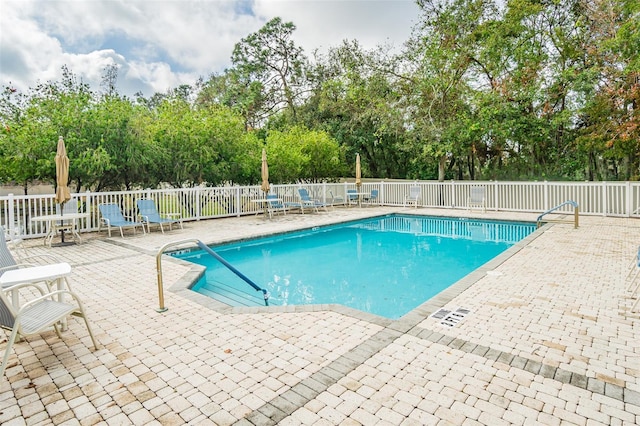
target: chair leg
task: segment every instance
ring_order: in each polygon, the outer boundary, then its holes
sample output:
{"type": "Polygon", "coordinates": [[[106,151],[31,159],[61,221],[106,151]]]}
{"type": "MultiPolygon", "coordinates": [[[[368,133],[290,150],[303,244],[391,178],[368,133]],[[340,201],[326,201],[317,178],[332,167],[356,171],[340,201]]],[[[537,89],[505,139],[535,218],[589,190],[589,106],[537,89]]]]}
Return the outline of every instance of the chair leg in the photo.
{"type": "Polygon", "coordinates": [[[53,326],[56,333],[58,337],[58,338],[62,340],[62,336],[60,332],[60,330],[57,323],[54,323],[53,326]]]}
{"type": "Polygon", "coordinates": [[[73,313],[72,315],[82,317],[84,321],[90,336],[93,343],[94,349],[96,350],[98,349],[98,345],[93,333],[87,317],[84,311],[84,309],[82,303],[79,299],[75,299],[78,304],[78,312],[73,313]]]}
{"type": "Polygon", "coordinates": [[[6,346],[2,364],[0,368],[0,383],[4,376],[5,371],[8,360],[12,346],[16,339],[18,332],[18,324],[14,324],[11,334],[6,346]]]}

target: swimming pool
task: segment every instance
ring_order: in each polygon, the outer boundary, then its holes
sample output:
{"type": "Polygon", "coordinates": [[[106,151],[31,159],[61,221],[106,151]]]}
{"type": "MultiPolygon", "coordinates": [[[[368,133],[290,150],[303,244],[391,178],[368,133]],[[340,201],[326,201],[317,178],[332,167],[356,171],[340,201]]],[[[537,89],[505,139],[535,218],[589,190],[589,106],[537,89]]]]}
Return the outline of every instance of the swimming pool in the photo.
{"type": "MultiPolygon", "coordinates": [[[[269,305],[339,304],[392,319],[399,318],[496,256],[535,230],[534,223],[494,221],[403,215],[389,215],[373,218],[211,247],[221,256],[254,282],[270,292],[269,305]]],[[[206,270],[202,278],[191,289],[234,306],[264,306],[262,296],[210,255],[201,250],[194,249],[172,254],[179,258],[205,266],[206,270]]]]}

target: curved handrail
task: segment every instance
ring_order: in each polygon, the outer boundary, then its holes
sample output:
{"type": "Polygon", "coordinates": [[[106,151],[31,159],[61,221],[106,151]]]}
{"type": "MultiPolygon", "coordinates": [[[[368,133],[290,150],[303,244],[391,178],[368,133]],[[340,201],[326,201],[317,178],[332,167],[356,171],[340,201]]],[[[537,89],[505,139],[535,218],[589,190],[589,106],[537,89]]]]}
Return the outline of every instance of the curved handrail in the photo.
{"type": "Polygon", "coordinates": [[[170,247],[190,243],[194,243],[199,247],[211,255],[239,277],[249,284],[257,291],[262,291],[264,296],[265,305],[268,306],[269,293],[268,290],[262,288],[257,285],[204,243],[197,239],[186,239],[184,240],[176,241],[165,244],[159,250],[156,256],[157,274],[159,305],[157,312],[163,312],[168,311],[164,304],[162,269],[161,260],[165,250],[170,247]]]}
{"type": "Polygon", "coordinates": [[[571,200],[567,200],[559,205],[552,208],[544,212],[538,216],[537,221],[537,227],[540,227],[540,223],[543,217],[544,216],[552,212],[561,208],[566,205],[572,205],[574,208],[574,227],[578,229],[578,220],[579,206],[577,202],[571,200]]]}

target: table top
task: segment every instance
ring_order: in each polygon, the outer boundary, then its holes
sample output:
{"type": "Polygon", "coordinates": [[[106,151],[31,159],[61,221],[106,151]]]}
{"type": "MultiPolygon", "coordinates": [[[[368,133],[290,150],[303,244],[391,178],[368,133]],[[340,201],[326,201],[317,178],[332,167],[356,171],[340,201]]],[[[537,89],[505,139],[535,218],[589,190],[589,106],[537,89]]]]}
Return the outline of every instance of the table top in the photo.
{"type": "Polygon", "coordinates": [[[32,221],[51,221],[68,220],[72,220],[86,218],[90,217],[88,213],[67,213],[63,214],[56,214],[46,215],[34,216],[29,219],[32,221]]]}
{"type": "Polygon", "coordinates": [[[21,268],[5,271],[0,277],[0,286],[5,287],[23,283],[36,282],[47,280],[54,280],[69,275],[71,272],[71,265],[65,262],[21,268]]]}

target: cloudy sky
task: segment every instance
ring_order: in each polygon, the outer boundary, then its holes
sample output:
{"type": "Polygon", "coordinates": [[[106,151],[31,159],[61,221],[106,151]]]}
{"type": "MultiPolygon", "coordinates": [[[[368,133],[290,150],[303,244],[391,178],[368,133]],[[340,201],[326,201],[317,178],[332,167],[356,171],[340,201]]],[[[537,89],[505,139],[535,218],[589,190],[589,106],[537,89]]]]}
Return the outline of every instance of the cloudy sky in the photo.
{"type": "Polygon", "coordinates": [[[258,30],[273,17],[296,24],[293,40],[309,55],[316,49],[323,51],[328,47],[337,46],[344,40],[357,39],[365,49],[386,43],[399,47],[406,41],[419,16],[419,9],[412,0],[36,0],[0,0],[0,83],[25,91],[39,83],[59,79],[63,64],[95,90],[99,90],[102,73],[106,66],[116,63],[119,68],[118,92],[131,96],[140,90],[146,97],[185,84],[193,85],[199,76],[205,77],[229,67],[231,54],[235,44],[248,35],[258,30]]]}

